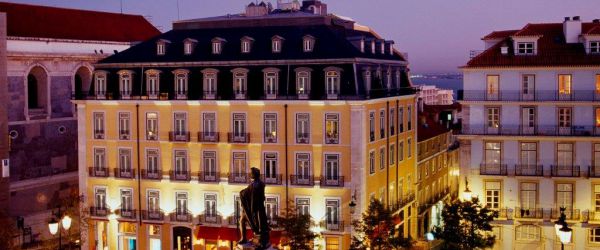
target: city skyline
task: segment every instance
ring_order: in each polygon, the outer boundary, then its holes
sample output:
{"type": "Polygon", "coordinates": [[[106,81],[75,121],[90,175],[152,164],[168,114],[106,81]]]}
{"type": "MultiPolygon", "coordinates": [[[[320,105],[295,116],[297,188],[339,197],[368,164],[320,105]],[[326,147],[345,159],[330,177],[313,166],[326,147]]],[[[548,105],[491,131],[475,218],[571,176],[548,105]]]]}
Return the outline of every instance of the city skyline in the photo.
{"type": "MultiPolygon", "coordinates": [[[[560,23],[565,16],[581,16],[583,21],[587,22],[600,17],[590,6],[600,6],[598,2],[591,0],[570,1],[568,5],[563,1],[555,0],[545,1],[539,0],[525,1],[512,0],[493,2],[459,0],[455,1],[417,1],[413,0],[405,1],[381,0],[374,6],[371,1],[345,0],[328,0],[329,11],[338,15],[350,17],[359,23],[374,28],[381,36],[394,40],[396,48],[407,54],[412,73],[459,73],[459,68],[469,60],[469,50],[483,50],[483,44],[479,39],[493,30],[519,29],[528,23],[560,23]],[[538,11],[542,3],[545,11],[538,11]],[[389,25],[385,22],[393,22],[394,25],[389,25]]],[[[123,0],[122,8],[124,13],[140,14],[145,16],[163,32],[170,30],[172,21],[179,20],[239,13],[250,0],[231,0],[226,2],[215,0],[207,0],[200,2],[188,0],[179,0],[179,19],[176,1],[164,1],[152,0],[135,2],[123,0]]],[[[121,5],[119,0],[95,1],[23,0],[11,2],[103,11],[120,12],[121,5]]],[[[277,1],[271,1],[274,5],[277,1]]]]}

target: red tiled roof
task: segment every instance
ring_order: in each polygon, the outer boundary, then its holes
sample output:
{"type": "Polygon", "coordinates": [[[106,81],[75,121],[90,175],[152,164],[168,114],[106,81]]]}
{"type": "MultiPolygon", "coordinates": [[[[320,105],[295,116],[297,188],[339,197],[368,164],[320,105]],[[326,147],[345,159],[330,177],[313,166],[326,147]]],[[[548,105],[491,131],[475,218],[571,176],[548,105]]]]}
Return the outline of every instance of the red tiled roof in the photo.
{"type": "Polygon", "coordinates": [[[593,25],[584,25],[582,28],[582,34],[591,35],[600,35],[600,24],[595,24],[593,25]]]}
{"type": "Polygon", "coordinates": [[[502,31],[494,31],[483,37],[482,40],[501,39],[503,39],[510,36],[519,31],[520,30],[504,30],[502,31]]]}
{"type": "MultiPolygon", "coordinates": [[[[506,37],[493,46],[471,59],[463,68],[492,67],[545,66],[595,66],[600,65],[600,55],[596,54],[587,54],[582,43],[569,44],[565,42],[562,23],[547,23],[543,24],[528,24],[512,36],[529,36],[538,34],[542,35],[538,40],[536,55],[514,55],[513,43],[510,37],[506,37]],[[509,53],[502,56],[500,48],[503,44],[507,44],[509,53]]],[[[582,29],[582,33],[589,32],[596,32],[597,27],[600,27],[600,24],[592,23],[583,23],[582,29]]]]}
{"type": "Polygon", "coordinates": [[[0,12],[7,13],[7,36],[46,38],[103,41],[126,42],[136,42],[146,40],[160,34],[160,31],[147,21],[143,16],[83,10],[61,8],[11,3],[0,3],[0,12]]]}

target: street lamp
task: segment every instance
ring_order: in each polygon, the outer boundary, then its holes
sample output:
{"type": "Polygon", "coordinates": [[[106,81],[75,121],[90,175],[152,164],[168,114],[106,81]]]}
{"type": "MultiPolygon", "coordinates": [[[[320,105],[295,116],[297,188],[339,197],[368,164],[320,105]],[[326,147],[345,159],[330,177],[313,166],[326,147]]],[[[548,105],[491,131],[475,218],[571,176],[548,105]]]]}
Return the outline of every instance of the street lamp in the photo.
{"type": "Polygon", "coordinates": [[[62,224],[62,226],[65,230],[69,230],[70,229],[72,220],[70,216],[66,215],[64,215],[59,221],[55,218],[60,218],[62,215],[60,207],[58,207],[58,212],[56,213],[52,213],[53,218],[49,221],[48,226],[49,230],[52,235],[56,235],[58,232],[59,238],[59,243],[58,250],[62,249],[62,231],[60,227],[62,224]]]}
{"type": "Polygon", "coordinates": [[[465,190],[463,192],[463,200],[465,201],[472,200],[473,196],[473,194],[469,188],[468,181],[467,177],[465,175],[465,190]]]}
{"type": "Polygon", "coordinates": [[[572,234],[572,229],[568,227],[568,225],[566,221],[566,216],[564,212],[565,212],[566,208],[562,207],[560,209],[560,215],[557,221],[555,221],[555,232],[561,243],[561,250],[564,250],[564,244],[566,244],[570,243],[572,234]]]}

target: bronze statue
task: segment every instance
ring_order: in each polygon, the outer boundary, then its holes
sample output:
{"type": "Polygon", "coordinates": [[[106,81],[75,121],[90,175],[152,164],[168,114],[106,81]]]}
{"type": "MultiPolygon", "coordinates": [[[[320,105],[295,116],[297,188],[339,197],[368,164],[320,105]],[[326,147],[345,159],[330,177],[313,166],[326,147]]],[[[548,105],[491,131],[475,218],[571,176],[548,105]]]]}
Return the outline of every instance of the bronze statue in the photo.
{"type": "Polygon", "coordinates": [[[248,186],[240,192],[240,198],[242,209],[238,227],[240,230],[241,238],[238,244],[242,245],[250,243],[246,237],[246,223],[249,223],[251,229],[254,234],[254,238],[258,238],[258,249],[265,249],[270,246],[269,239],[269,234],[270,230],[267,219],[265,204],[265,185],[260,178],[260,170],[253,167],[250,174],[251,182],[248,186]]]}

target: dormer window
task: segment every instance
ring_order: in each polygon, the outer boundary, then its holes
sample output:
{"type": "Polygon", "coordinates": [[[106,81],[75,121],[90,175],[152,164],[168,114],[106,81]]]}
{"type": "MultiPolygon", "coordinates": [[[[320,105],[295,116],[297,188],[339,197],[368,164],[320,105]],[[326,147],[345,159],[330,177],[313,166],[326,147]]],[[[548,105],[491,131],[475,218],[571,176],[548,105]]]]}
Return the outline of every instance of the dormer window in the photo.
{"type": "Polygon", "coordinates": [[[372,41],[371,42],[371,53],[374,54],[376,53],[376,44],[374,40],[372,41]]]}
{"type": "Polygon", "coordinates": [[[118,72],[119,76],[119,91],[121,99],[130,99],[131,97],[132,83],[132,72],[127,70],[123,70],[125,71],[120,71],[118,72]]]}
{"type": "Polygon", "coordinates": [[[255,40],[251,38],[246,36],[247,37],[242,38],[241,41],[241,52],[244,53],[250,53],[251,49],[252,42],[255,40]]]}
{"type": "Polygon", "coordinates": [[[188,77],[189,71],[183,69],[179,69],[172,72],[175,76],[175,95],[176,99],[183,100],[187,99],[188,81],[188,77]]]}
{"type": "Polygon", "coordinates": [[[227,41],[221,38],[217,37],[211,40],[212,47],[212,54],[221,54],[222,52],[223,43],[227,41]]]}
{"type": "Polygon", "coordinates": [[[385,42],[383,41],[381,41],[380,46],[381,53],[382,55],[385,54],[385,42]]]}
{"type": "Polygon", "coordinates": [[[184,40],[184,54],[187,55],[191,55],[193,52],[195,45],[197,42],[197,40],[188,38],[184,40]]]}
{"type": "Polygon", "coordinates": [[[522,55],[532,55],[535,53],[534,50],[534,43],[532,42],[520,42],[518,43],[517,44],[517,54],[522,55]]]}
{"type": "Polygon", "coordinates": [[[279,36],[274,36],[272,39],[272,52],[275,53],[280,53],[282,49],[282,44],[283,38],[279,36]]]}
{"type": "Polygon", "coordinates": [[[304,52],[312,52],[314,48],[315,38],[309,35],[305,35],[303,39],[303,48],[304,52]]]}
{"type": "Polygon", "coordinates": [[[271,68],[263,70],[264,74],[264,92],[267,99],[274,99],[277,97],[278,81],[278,75],[279,69],[274,68],[271,68]]]}
{"type": "Polygon", "coordinates": [[[216,98],[217,88],[217,76],[218,70],[214,69],[204,69],[206,70],[202,70],[203,76],[203,90],[204,94],[203,95],[204,99],[209,99],[211,100],[216,98]]]}
{"type": "Polygon", "coordinates": [[[161,39],[157,41],[156,46],[156,51],[157,55],[165,55],[166,53],[166,47],[169,42],[170,44],[170,41],[163,39],[161,39]]]}
{"type": "Polygon", "coordinates": [[[158,98],[159,90],[159,84],[160,76],[159,78],[160,71],[156,70],[147,70],[146,73],[146,93],[148,97],[148,99],[156,99],[158,98]]]}
{"type": "Polygon", "coordinates": [[[337,68],[329,67],[325,69],[326,90],[327,98],[328,99],[337,99],[340,93],[340,74],[341,70],[337,68]]]}
{"type": "Polygon", "coordinates": [[[387,88],[390,89],[392,88],[392,71],[389,67],[388,70],[386,72],[386,80],[387,88]]]}
{"type": "Polygon", "coordinates": [[[600,41],[591,41],[589,46],[590,50],[589,49],[590,53],[595,53],[593,54],[600,53],[600,41]]]}
{"type": "Polygon", "coordinates": [[[308,99],[310,93],[311,77],[311,69],[307,68],[300,68],[296,69],[296,87],[298,98],[299,99],[308,99]]]}
{"type": "Polygon", "coordinates": [[[232,70],[233,76],[233,80],[234,80],[233,84],[235,99],[246,99],[247,87],[247,77],[248,69],[239,68],[237,69],[232,70]]]}
{"type": "Polygon", "coordinates": [[[96,99],[106,99],[106,83],[107,73],[104,71],[99,71],[95,73],[95,87],[94,85],[96,99]]]}

